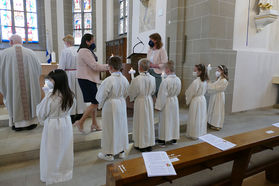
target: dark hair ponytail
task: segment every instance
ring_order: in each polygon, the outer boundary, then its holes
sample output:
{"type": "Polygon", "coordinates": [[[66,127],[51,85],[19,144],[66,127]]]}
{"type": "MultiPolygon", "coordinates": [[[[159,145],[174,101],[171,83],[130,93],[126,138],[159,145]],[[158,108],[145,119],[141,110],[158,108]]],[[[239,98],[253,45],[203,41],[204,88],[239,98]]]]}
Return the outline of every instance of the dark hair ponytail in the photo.
{"type": "Polygon", "coordinates": [[[87,45],[86,40],[88,42],[92,41],[91,40],[94,36],[91,34],[88,33],[84,34],[81,40],[81,43],[77,52],[82,48],[87,48],[88,50],[90,46],[87,45]]]}
{"type": "Polygon", "coordinates": [[[198,70],[199,71],[201,72],[199,76],[201,80],[201,81],[205,81],[209,80],[206,68],[204,64],[197,64],[199,65],[195,65],[195,66],[198,70]]]}
{"type": "Polygon", "coordinates": [[[221,65],[217,67],[223,72],[222,75],[226,80],[230,80],[228,78],[228,70],[226,66],[225,65],[221,65]]]}
{"type": "Polygon", "coordinates": [[[47,78],[53,79],[54,83],[55,81],[52,95],[54,95],[58,90],[62,95],[62,100],[61,107],[63,111],[65,111],[70,108],[72,107],[73,103],[74,95],[72,91],[70,89],[68,84],[68,80],[67,75],[64,70],[58,69],[54,70],[49,73],[47,78]]]}

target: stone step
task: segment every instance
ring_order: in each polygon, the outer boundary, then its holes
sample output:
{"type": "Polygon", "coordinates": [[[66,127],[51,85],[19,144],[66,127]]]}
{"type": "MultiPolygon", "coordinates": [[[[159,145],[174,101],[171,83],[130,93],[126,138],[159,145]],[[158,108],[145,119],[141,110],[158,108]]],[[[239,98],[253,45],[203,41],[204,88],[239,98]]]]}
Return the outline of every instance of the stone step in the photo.
{"type": "MultiPolygon", "coordinates": [[[[1,150],[0,155],[0,166],[15,163],[32,160],[35,159],[39,159],[41,137],[41,133],[30,135],[21,133],[18,137],[14,138],[10,138],[7,140],[5,140],[5,144],[2,144],[3,140],[0,140],[1,144],[0,145],[0,149],[8,149],[6,150],[1,150]],[[25,142],[20,144],[20,141],[25,142]],[[36,143],[33,141],[36,140],[36,143]]],[[[92,149],[101,149],[101,136],[102,132],[97,132],[91,133],[87,135],[80,134],[75,127],[74,132],[74,152],[84,151],[92,149]]],[[[186,128],[186,124],[181,124],[180,128],[181,132],[185,132],[186,128]]],[[[156,122],[155,127],[155,132],[157,137],[158,132],[157,127],[158,129],[158,125],[156,122]]],[[[129,143],[132,143],[132,134],[130,131],[129,136],[129,143]]],[[[38,127],[37,131],[42,131],[42,127],[38,127]]],[[[5,136],[1,136],[0,137],[2,138],[5,136]]],[[[89,127],[88,130],[89,132],[89,127]]]]}

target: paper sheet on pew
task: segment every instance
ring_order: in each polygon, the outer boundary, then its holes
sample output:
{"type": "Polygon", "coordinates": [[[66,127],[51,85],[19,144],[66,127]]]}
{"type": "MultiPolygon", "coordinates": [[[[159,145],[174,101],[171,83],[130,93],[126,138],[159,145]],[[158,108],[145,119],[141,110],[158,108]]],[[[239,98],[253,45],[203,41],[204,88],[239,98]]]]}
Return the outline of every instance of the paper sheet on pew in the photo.
{"type": "Polygon", "coordinates": [[[276,124],[271,124],[274,126],[279,128],[279,123],[274,123],[276,124]]]}
{"type": "Polygon", "coordinates": [[[223,151],[227,150],[234,147],[235,146],[237,145],[230,142],[218,137],[211,134],[207,134],[198,138],[200,139],[219,149],[223,151]]]}
{"type": "Polygon", "coordinates": [[[142,154],[147,172],[148,177],[163,176],[169,176],[176,175],[176,172],[166,152],[162,151],[159,151],[155,152],[150,152],[142,153],[142,154]]]}

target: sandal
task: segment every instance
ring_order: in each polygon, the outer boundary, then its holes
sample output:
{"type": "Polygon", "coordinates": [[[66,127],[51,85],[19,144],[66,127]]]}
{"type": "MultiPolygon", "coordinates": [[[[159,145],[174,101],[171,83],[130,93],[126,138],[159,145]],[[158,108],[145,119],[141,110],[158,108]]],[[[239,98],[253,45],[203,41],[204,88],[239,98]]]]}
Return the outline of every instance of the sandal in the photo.
{"type": "Polygon", "coordinates": [[[78,128],[79,132],[83,133],[81,134],[85,134],[85,133],[84,129],[82,129],[78,121],[77,120],[74,124],[74,126],[75,126],[78,128]]]}
{"type": "Polygon", "coordinates": [[[102,131],[102,129],[97,125],[92,125],[91,128],[91,132],[100,131],[102,131]]]}

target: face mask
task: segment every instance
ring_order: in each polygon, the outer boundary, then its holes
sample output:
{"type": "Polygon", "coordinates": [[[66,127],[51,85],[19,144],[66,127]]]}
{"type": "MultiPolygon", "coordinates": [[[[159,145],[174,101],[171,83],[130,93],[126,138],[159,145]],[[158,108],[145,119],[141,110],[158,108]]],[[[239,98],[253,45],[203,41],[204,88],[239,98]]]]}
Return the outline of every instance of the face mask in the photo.
{"type": "Polygon", "coordinates": [[[197,72],[193,72],[193,77],[197,77],[197,72]]]}
{"type": "Polygon", "coordinates": [[[91,44],[89,48],[91,51],[95,50],[96,46],[94,42],[92,45],[91,44]]]}
{"type": "Polygon", "coordinates": [[[150,43],[148,43],[151,48],[153,48],[155,44],[154,43],[151,39],[149,42],[150,43]]]}
{"type": "Polygon", "coordinates": [[[46,78],[45,83],[50,89],[53,89],[54,88],[54,84],[48,79],[47,80],[46,78]]]}
{"type": "Polygon", "coordinates": [[[220,77],[221,73],[218,71],[217,70],[215,74],[217,78],[220,77]]]}

